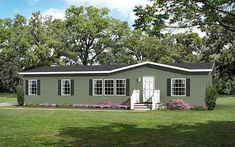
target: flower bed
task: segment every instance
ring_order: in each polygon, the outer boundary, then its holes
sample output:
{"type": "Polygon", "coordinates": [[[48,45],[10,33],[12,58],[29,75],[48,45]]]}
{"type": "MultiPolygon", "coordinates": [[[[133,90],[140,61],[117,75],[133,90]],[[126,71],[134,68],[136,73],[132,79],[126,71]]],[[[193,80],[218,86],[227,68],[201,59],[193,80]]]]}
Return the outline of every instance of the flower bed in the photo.
{"type": "Polygon", "coordinates": [[[56,108],[54,107],[61,108],[90,108],[107,109],[127,109],[131,108],[129,106],[116,103],[110,102],[103,102],[105,103],[95,104],[52,104],[48,103],[38,104],[30,104],[25,106],[34,107],[41,107],[56,108]]]}
{"type": "Polygon", "coordinates": [[[172,100],[166,104],[167,108],[171,110],[186,110],[191,108],[191,106],[183,100],[181,99],[174,99],[172,100]]]}

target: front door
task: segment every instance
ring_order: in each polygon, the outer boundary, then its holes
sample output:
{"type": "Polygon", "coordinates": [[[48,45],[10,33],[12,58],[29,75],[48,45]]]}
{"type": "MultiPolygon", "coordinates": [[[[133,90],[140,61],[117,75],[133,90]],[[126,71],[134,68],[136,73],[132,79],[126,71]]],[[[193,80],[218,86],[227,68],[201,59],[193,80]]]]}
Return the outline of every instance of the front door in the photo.
{"type": "Polygon", "coordinates": [[[150,100],[150,99],[153,95],[155,87],[154,88],[155,84],[154,86],[155,80],[154,82],[154,77],[150,76],[147,76],[143,77],[143,102],[145,102],[149,100],[150,100]]]}

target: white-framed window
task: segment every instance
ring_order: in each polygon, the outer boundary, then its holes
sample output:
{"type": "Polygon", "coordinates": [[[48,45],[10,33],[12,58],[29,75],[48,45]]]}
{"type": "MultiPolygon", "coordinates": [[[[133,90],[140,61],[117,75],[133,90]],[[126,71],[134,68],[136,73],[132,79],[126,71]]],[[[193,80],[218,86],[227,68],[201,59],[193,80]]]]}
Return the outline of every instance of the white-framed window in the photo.
{"type": "Polygon", "coordinates": [[[172,78],[171,81],[171,96],[186,96],[186,78],[172,78]]]}
{"type": "Polygon", "coordinates": [[[114,79],[104,79],[104,95],[107,96],[113,96],[114,94],[114,79]]]}
{"type": "Polygon", "coordinates": [[[125,96],[126,94],[126,79],[116,79],[116,95],[119,96],[125,96]]]}
{"type": "Polygon", "coordinates": [[[70,96],[71,94],[71,79],[61,79],[61,95],[66,96],[70,96]]]}
{"type": "Polygon", "coordinates": [[[37,80],[28,80],[28,95],[37,95],[37,80]]]}
{"type": "Polygon", "coordinates": [[[103,94],[103,80],[101,79],[93,79],[93,95],[96,96],[102,96],[103,94]]]}

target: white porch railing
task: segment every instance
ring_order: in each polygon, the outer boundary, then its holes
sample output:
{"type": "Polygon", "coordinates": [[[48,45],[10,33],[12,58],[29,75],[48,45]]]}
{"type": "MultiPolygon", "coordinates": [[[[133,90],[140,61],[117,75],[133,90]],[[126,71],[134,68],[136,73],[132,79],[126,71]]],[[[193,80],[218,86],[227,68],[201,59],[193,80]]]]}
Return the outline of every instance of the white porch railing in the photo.
{"type": "MultiPolygon", "coordinates": [[[[135,104],[140,102],[140,90],[136,89],[135,90],[134,89],[130,98],[130,109],[133,110],[134,108],[134,106],[135,104]]],[[[152,110],[155,110],[157,105],[160,103],[160,90],[154,90],[153,96],[151,97],[152,105],[152,110]]]]}
{"type": "Polygon", "coordinates": [[[139,103],[140,97],[140,90],[136,89],[138,90],[134,89],[130,98],[130,109],[134,110],[132,109],[134,109],[134,105],[135,103],[139,103]]]}
{"type": "Polygon", "coordinates": [[[160,90],[154,90],[154,92],[152,98],[152,110],[155,110],[156,108],[156,104],[160,103],[160,90]]]}

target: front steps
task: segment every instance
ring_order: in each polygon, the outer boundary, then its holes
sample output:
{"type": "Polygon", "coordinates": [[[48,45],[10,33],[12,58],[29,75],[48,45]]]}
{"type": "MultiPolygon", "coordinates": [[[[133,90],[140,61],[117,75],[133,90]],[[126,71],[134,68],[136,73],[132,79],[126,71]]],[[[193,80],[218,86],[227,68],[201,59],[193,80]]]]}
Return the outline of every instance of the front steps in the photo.
{"type": "MultiPolygon", "coordinates": [[[[138,103],[134,104],[134,111],[145,111],[152,110],[152,103],[138,103]]],[[[159,106],[159,104],[156,104],[156,110],[159,106]]]]}

